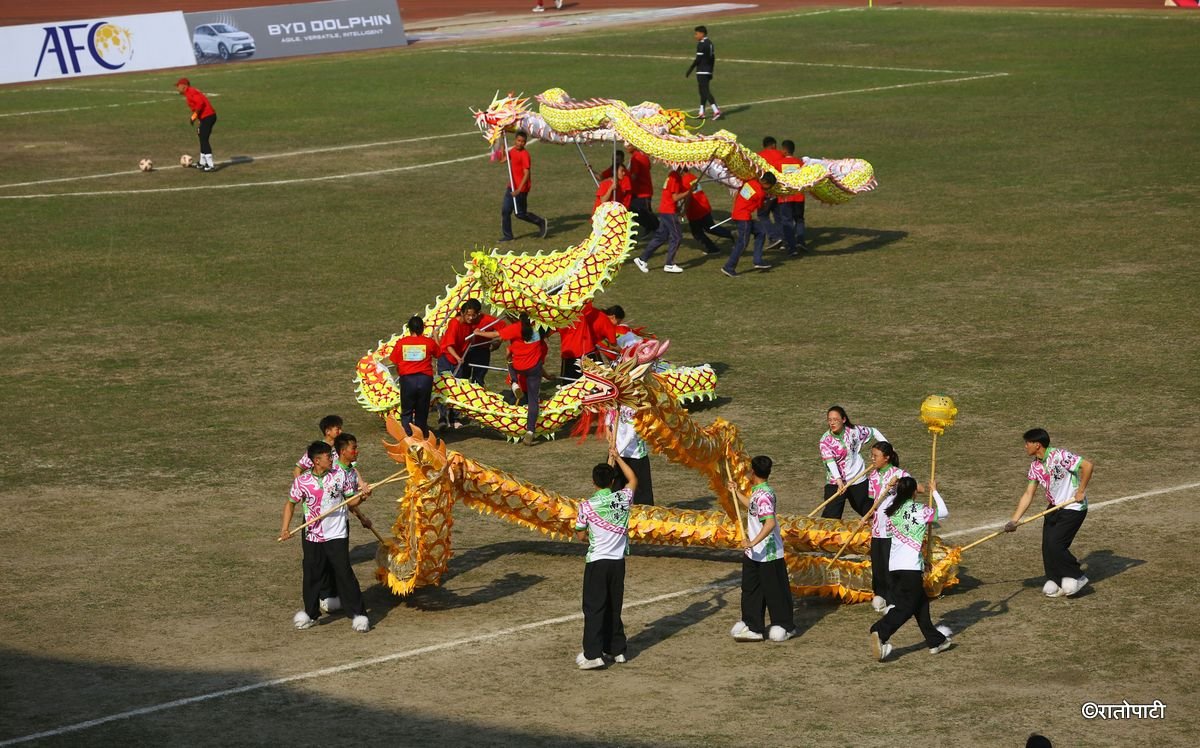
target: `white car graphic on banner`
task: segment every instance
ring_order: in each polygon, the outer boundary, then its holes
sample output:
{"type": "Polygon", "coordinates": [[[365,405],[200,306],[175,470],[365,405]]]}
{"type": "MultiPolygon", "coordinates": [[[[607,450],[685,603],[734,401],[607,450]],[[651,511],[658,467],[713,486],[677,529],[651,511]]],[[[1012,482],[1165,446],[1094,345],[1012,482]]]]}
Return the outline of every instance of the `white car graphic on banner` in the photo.
{"type": "Polygon", "coordinates": [[[225,62],[235,56],[251,57],[256,51],[254,37],[224,22],[199,25],[193,32],[193,44],[197,62],[205,57],[218,57],[225,62]]]}

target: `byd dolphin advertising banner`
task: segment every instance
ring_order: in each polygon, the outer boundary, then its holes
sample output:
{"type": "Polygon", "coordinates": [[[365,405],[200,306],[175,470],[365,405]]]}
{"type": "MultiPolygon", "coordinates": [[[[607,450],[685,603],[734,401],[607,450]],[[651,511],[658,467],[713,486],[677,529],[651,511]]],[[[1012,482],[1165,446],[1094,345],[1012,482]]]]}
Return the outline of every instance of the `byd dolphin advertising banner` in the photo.
{"type": "Polygon", "coordinates": [[[195,65],[183,13],[176,12],[106,17],[75,21],[0,27],[0,84],[148,70],[171,67],[195,65]]]}
{"type": "Polygon", "coordinates": [[[273,58],[331,52],[353,51],[393,46],[406,46],[407,42],[396,0],[332,0],[334,1],[187,13],[186,19],[197,62],[216,63],[257,58],[273,58]]]}

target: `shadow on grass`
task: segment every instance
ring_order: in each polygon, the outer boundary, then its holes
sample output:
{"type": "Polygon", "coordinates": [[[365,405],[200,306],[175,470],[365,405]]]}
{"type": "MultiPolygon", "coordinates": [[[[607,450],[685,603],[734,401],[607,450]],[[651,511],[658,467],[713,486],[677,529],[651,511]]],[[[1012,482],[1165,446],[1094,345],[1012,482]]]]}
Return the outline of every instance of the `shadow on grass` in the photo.
{"type": "MultiPolygon", "coordinates": [[[[290,632],[279,643],[279,670],[267,672],[250,669],[161,668],[59,659],[0,648],[0,691],[6,695],[0,722],[0,741],[24,741],[39,733],[47,733],[37,745],[268,745],[351,744],[350,736],[389,735],[392,745],[571,746],[575,748],[598,748],[613,744],[611,739],[598,740],[585,737],[471,721],[401,704],[389,709],[363,705],[346,686],[340,695],[327,676],[307,676],[311,663],[295,655],[302,639],[312,640],[312,632],[290,632]],[[269,681],[290,675],[301,676],[290,684],[269,681]]],[[[418,676],[422,666],[418,660],[396,660],[390,667],[418,676]]],[[[334,663],[365,661],[371,654],[387,657],[388,652],[345,653],[334,663]]],[[[651,746],[663,741],[635,743],[622,736],[621,745],[651,746]]],[[[352,688],[370,687],[368,681],[359,679],[352,688]]],[[[357,677],[363,679],[372,671],[364,670],[357,677]]],[[[463,672],[444,677],[460,678],[463,672]]]]}
{"type": "Polygon", "coordinates": [[[909,232],[878,229],[847,227],[820,227],[809,229],[806,233],[807,244],[817,250],[812,255],[816,257],[827,257],[843,255],[884,248],[907,237],[909,232]],[[831,249],[821,249],[824,245],[839,244],[847,241],[851,242],[848,246],[831,249]]]}
{"type": "MultiPolygon", "coordinates": [[[[696,601],[681,611],[668,614],[645,625],[642,630],[628,639],[628,647],[627,658],[631,661],[658,644],[669,639],[688,628],[720,612],[729,606],[727,599],[731,593],[738,594],[737,588],[714,589],[707,598],[696,601]]],[[[738,574],[734,573],[717,580],[716,584],[728,584],[738,578],[738,574]]]]}
{"type": "Polygon", "coordinates": [[[981,621],[1009,613],[1009,602],[1016,596],[1022,593],[1025,589],[1018,589],[1006,597],[996,601],[986,600],[975,601],[965,607],[946,612],[939,618],[956,634],[981,621]]]}

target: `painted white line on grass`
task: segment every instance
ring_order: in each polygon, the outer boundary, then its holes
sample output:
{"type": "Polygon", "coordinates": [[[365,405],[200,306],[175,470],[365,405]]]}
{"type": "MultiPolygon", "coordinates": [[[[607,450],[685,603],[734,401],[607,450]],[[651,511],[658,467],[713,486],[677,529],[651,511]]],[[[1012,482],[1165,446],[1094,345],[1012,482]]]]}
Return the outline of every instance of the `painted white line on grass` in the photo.
{"type": "MultiPolygon", "coordinates": [[[[1200,487],[1200,481],[1172,487],[1153,490],[1100,502],[1093,502],[1089,500],[1089,511],[1103,507],[1157,495],[1200,487]]],[[[1007,522],[997,522],[971,528],[953,531],[941,535],[940,537],[945,538],[953,537],[998,529],[1004,526],[1007,522]]]]}
{"type": "Polygon", "coordinates": [[[202,190],[220,190],[319,182],[381,175],[454,164],[477,159],[490,157],[489,152],[454,159],[367,171],[322,176],[239,183],[214,184],[164,188],[136,189],[18,195],[0,195],[0,200],[15,200],[66,197],[83,197],[117,195],[141,195],[202,190]]]}
{"type": "MultiPolygon", "coordinates": [[[[721,63],[726,64],[733,63],[790,66],[836,68],[858,70],[865,70],[962,75],[974,74],[979,71],[950,70],[917,68],[828,63],[776,60],[763,60],[721,57],[721,63]]],[[[524,50],[515,50],[508,54],[543,56],[587,57],[599,57],[607,59],[632,59],[665,60],[677,62],[687,62],[691,59],[686,56],[581,52],[524,50]]],[[[469,49],[448,49],[441,52],[448,54],[493,54],[495,53],[469,49]]]]}
{"type": "Polygon", "coordinates": [[[75,107],[38,110],[33,110],[20,112],[0,113],[0,118],[29,116],[41,114],[72,112],[109,108],[150,104],[161,103],[175,100],[168,98],[128,102],[75,107]]]}
{"type": "MultiPolygon", "coordinates": [[[[479,134],[478,130],[464,132],[427,136],[421,136],[389,141],[326,147],[250,157],[255,161],[282,158],[293,157],[340,151],[381,147],[417,142],[479,134]]],[[[138,170],[40,180],[18,183],[0,184],[0,189],[12,188],[64,182],[95,179],[142,173],[138,170]]],[[[218,162],[222,165],[233,163],[229,161],[218,162]]]]}
{"type": "MultiPolygon", "coordinates": [[[[66,734],[113,722],[151,714],[225,697],[264,689],[299,681],[338,674],[436,652],[497,639],[528,631],[582,619],[582,613],[575,613],[519,625],[498,631],[440,643],[315,670],[216,691],[126,711],[2,741],[0,747],[66,734]]],[[[703,585],[624,604],[625,609],[644,606],[680,597],[735,587],[736,582],[703,585]]]]}
{"type": "Polygon", "coordinates": [[[1093,20],[1121,19],[1126,20],[1166,20],[1187,19],[1182,22],[1199,22],[1195,14],[1167,12],[1155,8],[1144,14],[1114,13],[1107,12],[1103,9],[1080,10],[1079,12],[1045,11],[994,8],[996,9],[974,8],[886,7],[874,9],[876,12],[913,11],[923,11],[949,13],[960,13],[978,15],[1013,15],[1038,16],[1093,20]]]}
{"type": "Polygon", "coordinates": [[[868,93],[907,88],[974,81],[1008,76],[1010,74],[1001,72],[970,76],[966,77],[907,83],[847,90],[817,93],[767,99],[729,104],[724,105],[727,110],[731,110],[737,107],[787,102],[852,94],[868,93]]]}

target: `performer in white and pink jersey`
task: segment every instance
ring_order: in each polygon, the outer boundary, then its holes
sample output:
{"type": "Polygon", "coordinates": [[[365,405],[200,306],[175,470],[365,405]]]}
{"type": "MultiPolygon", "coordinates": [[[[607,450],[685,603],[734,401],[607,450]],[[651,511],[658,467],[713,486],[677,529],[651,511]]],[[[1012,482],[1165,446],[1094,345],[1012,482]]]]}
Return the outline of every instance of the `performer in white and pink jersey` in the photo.
{"type": "Polygon", "coordinates": [[[1070,551],[1070,546],[1087,514],[1086,488],[1092,477],[1094,466],[1092,462],[1064,449],[1050,447],[1050,438],[1046,429],[1034,428],[1023,434],[1026,452],[1032,459],[1026,489],[1004,530],[1014,532],[1019,520],[1029,507],[1039,486],[1043,489],[1048,506],[1065,505],[1062,509],[1049,514],[1043,519],[1042,552],[1046,581],[1042,590],[1048,597],[1071,596],[1077,594],[1088,582],[1077,559],[1070,551]]]}
{"type": "Polygon", "coordinates": [[[936,511],[921,501],[916,501],[917,482],[910,475],[899,479],[896,485],[896,497],[884,512],[891,543],[889,556],[891,608],[870,629],[873,654],[881,662],[893,651],[889,639],[909,618],[915,617],[931,654],[939,653],[950,647],[950,629],[944,626],[934,626],[931,619],[928,600],[923,583],[923,543],[933,521],[948,516],[948,512],[934,482],[930,481],[930,488],[937,507],[936,511]]]}
{"type": "Polygon", "coordinates": [[[331,566],[342,604],[352,617],[352,628],[359,632],[370,631],[360,587],[350,564],[348,542],[348,506],[357,506],[370,491],[369,487],[360,492],[357,471],[346,471],[332,460],[332,446],[322,441],[311,443],[306,453],[313,466],[295,479],[282,514],[281,542],[290,537],[290,525],[296,504],[303,504],[304,523],[314,522],[304,530],[302,595],[305,608],[293,616],[294,627],[302,630],[314,626],[320,614],[320,588],[322,575],[331,566]],[[346,499],[352,500],[331,512],[346,499]]]}
{"type": "Polygon", "coordinates": [[[887,527],[887,508],[891,506],[896,496],[896,485],[901,477],[912,477],[899,466],[899,456],[888,441],[880,441],[872,446],[870,456],[872,471],[868,477],[868,492],[873,507],[879,501],[872,519],[872,534],[870,550],[873,594],[872,607],[881,613],[892,600],[889,591],[891,537],[887,527]]]}
{"type": "Polygon", "coordinates": [[[845,410],[839,405],[832,405],[827,412],[828,431],[819,440],[819,449],[828,477],[824,490],[823,500],[828,499],[845,486],[847,482],[859,476],[842,495],[827,505],[822,512],[822,517],[840,519],[843,514],[846,496],[849,496],[851,506],[860,516],[865,515],[871,506],[866,475],[862,475],[865,465],[860,451],[871,441],[886,441],[886,437],[877,429],[867,426],[856,426],[852,424],[845,410]]]}

